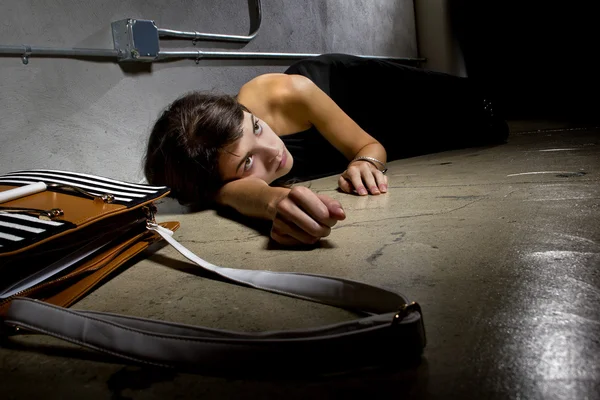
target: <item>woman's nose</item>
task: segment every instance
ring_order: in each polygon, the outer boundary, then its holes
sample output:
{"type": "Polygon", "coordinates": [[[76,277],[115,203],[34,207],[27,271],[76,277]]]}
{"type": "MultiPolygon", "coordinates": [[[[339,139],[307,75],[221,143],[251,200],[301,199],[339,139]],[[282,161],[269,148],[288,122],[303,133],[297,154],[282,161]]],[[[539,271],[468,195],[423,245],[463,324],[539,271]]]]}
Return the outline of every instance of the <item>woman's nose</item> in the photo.
{"type": "Polygon", "coordinates": [[[265,147],[264,150],[266,156],[266,160],[270,163],[274,161],[278,156],[280,151],[279,148],[274,145],[270,145],[265,147]]]}

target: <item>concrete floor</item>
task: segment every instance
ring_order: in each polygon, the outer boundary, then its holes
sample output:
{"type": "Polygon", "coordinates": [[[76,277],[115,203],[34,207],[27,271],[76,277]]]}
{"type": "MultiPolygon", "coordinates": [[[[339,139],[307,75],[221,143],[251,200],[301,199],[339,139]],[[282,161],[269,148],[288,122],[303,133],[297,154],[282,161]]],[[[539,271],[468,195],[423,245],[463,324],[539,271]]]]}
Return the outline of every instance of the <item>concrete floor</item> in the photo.
{"type": "MultiPolygon", "coordinates": [[[[161,205],[162,220],[177,219],[183,223],[176,237],[200,256],[218,265],[256,269],[321,273],[357,279],[396,290],[421,303],[429,342],[420,365],[315,379],[249,379],[199,375],[121,365],[113,359],[46,337],[18,337],[0,351],[2,398],[164,398],[384,398],[456,398],[587,399],[600,398],[600,218],[600,128],[538,130],[540,124],[512,124],[514,132],[508,144],[490,148],[467,149],[390,162],[390,193],[376,197],[355,197],[335,192],[335,177],[312,182],[312,188],[340,199],[348,216],[317,249],[307,250],[279,249],[271,245],[260,230],[210,212],[169,215],[179,208],[168,201],[161,205]]],[[[349,317],[347,312],[197,277],[192,266],[170,248],[165,248],[138,262],[74,306],[236,330],[264,330],[303,327],[335,322],[349,317]]]]}

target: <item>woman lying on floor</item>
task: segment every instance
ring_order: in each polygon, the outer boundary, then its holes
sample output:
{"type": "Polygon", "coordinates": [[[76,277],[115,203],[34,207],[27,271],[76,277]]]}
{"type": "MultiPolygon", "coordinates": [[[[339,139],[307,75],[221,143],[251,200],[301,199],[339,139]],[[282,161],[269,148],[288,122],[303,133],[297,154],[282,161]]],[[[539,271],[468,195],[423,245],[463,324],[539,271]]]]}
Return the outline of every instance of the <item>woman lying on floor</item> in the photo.
{"type": "Polygon", "coordinates": [[[509,132],[506,123],[493,114],[490,103],[472,85],[468,79],[406,66],[387,61],[361,58],[342,54],[329,54],[297,62],[284,72],[262,75],[244,84],[236,97],[193,92],[174,101],[159,117],[150,136],[145,161],[145,174],[149,183],[170,186],[173,195],[181,204],[200,203],[206,205],[212,203],[228,206],[247,216],[272,220],[271,238],[283,245],[311,244],[328,235],[332,226],[345,217],[341,204],[328,196],[316,194],[306,187],[289,187],[291,183],[339,174],[338,186],[343,192],[361,195],[379,195],[387,192],[386,161],[455,148],[500,143],[506,140],[509,132]]]}

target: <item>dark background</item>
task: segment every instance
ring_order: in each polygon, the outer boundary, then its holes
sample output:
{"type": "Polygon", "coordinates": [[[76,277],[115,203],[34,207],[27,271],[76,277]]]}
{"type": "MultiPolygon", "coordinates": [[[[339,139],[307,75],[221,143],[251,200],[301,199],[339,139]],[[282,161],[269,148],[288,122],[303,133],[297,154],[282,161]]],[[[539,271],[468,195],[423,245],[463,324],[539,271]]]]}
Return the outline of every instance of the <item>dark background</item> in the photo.
{"type": "Polygon", "coordinates": [[[598,122],[599,61],[598,56],[600,46],[598,28],[599,21],[592,2],[568,2],[459,0],[449,0],[449,10],[453,33],[458,40],[463,54],[468,76],[479,81],[493,94],[498,105],[508,119],[540,118],[590,122],[598,122]]]}

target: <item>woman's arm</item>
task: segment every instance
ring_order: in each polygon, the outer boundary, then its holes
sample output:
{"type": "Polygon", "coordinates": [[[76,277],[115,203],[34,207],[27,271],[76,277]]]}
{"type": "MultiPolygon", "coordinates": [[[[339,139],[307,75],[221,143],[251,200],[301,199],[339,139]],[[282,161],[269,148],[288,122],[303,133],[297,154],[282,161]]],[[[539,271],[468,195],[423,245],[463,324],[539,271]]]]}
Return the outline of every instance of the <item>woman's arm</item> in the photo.
{"type": "Polygon", "coordinates": [[[215,199],[218,204],[231,207],[243,215],[254,218],[273,220],[276,214],[276,207],[279,201],[284,198],[289,194],[290,189],[282,187],[271,187],[264,181],[260,179],[251,177],[247,177],[226,183],[218,192],[215,199]]]}
{"type": "Polygon", "coordinates": [[[291,189],[276,187],[271,187],[265,182],[258,178],[248,177],[227,183],[220,190],[215,199],[219,204],[231,207],[246,216],[271,220],[273,221],[271,236],[275,241],[285,245],[304,244],[312,244],[329,235],[332,227],[340,220],[345,219],[345,214],[340,203],[324,195],[319,195],[304,187],[295,187],[291,189]]]}
{"type": "Polygon", "coordinates": [[[343,190],[350,193],[354,188],[360,196],[367,194],[367,189],[372,195],[387,191],[387,179],[378,167],[369,161],[361,160],[353,161],[358,157],[369,157],[385,163],[387,155],[384,147],[374,138],[366,132],[341,109],[333,100],[309,79],[300,75],[289,75],[289,78],[280,90],[280,106],[285,113],[294,117],[294,119],[308,121],[336,148],[350,161],[348,168],[341,176],[339,180],[339,186],[343,190]]]}

